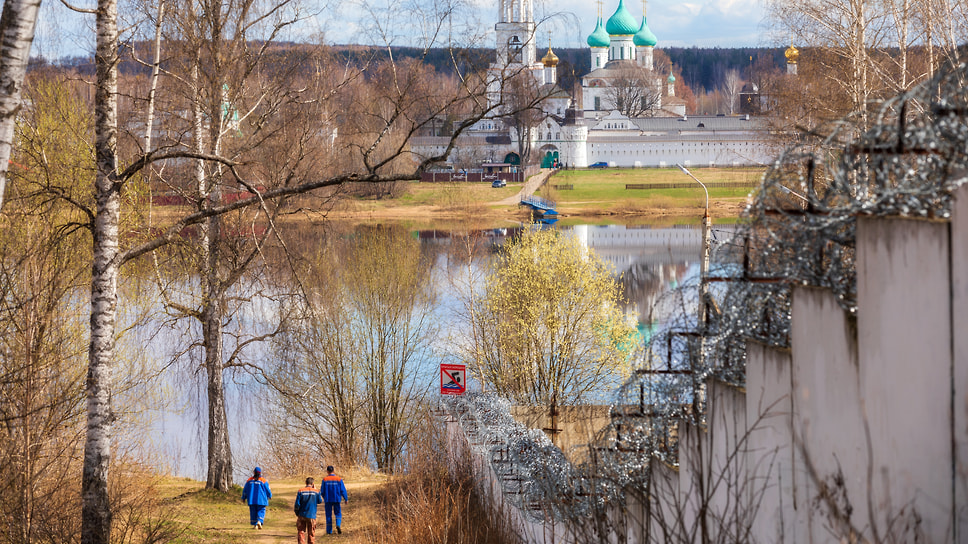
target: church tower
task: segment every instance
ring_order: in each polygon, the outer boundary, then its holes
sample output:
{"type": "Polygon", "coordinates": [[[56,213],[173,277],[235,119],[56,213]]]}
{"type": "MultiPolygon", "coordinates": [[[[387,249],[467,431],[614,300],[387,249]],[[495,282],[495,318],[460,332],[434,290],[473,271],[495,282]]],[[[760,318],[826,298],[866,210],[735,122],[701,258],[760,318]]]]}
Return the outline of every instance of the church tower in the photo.
{"type": "Polygon", "coordinates": [[[794,46],[791,38],[791,43],[790,47],[786,49],[784,54],[787,60],[787,75],[797,76],[797,64],[799,52],[794,46]]]}
{"type": "Polygon", "coordinates": [[[502,67],[514,64],[523,65],[529,67],[535,64],[536,58],[535,27],[532,0],[499,0],[499,16],[495,28],[496,34],[497,64],[502,67]]]}
{"type": "Polygon", "coordinates": [[[657,43],[657,39],[648,26],[646,12],[646,0],[642,1],[642,22],[638,31],[633,37],[633,42],[636,48],[636,56],[638,64],[650,70],[654,70],[653,50],[657,43]]]}

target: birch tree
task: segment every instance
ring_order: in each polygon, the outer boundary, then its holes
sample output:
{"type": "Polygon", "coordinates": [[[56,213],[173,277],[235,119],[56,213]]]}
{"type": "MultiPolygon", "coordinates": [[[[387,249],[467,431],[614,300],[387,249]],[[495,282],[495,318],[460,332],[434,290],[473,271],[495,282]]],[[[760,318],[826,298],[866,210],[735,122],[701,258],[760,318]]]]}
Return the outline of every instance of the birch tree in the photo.
{"type": "MultiPolygon", "coordinates": [[[[180,53],[165,73],[167,84],[162,87],[187,100],[189,141],[168,138],[163,144],[186,147],[194,154],[188,171],[193,187],[180,187],[201,212],[220,206],[225,191],[237,193],[242,188],[225,163],[208,161],[204,157],[223,156],[234,161],[249,160],[254,147],[267,144],[265,133],[279,129],[275,123],[264,121],[280,114],[286,105],[286,90],[277,84],[290,75],[284,71],[276,79],[258,75],[266,66],[265,51],[273,36],[292,22],[291,2],[276,3],[265,12],[256,9],[252,1],[234,3],[210,2],[175,4],[165,44],[180,44],[173,52],[180,53]],[[250,114],[259,118],[261,123],[248,123],[250,114]],[[249,41],[257,37],[262,45],[253,47],[249,41]]],[[[254,222],[261,225],[253,244],[226,243],[242,233],[223,223],[222,214],[210,215],[201,225],[196,258],[190,261],[201,281],[198,293],[166,293],[167,307],[177,316],[191,318],[200,325],[201,368],[206,381],[207,419],[207,487],[227,492],[232,484],[232,455],[226,406],[224,376],[227,369],[245,367],[244,348],[273,332],[236,337],[233,345],[226,346],[226,323],[234,318],[229,295],[258,258],[263,245],[272,232],[271,226],[275,212],[264,205],[247,214],[237,211],[235,227],[254,222]]],[[[161,125],[169,130],[166,134],[182,134],[169,122],[161,125]]],[[[289,155],[296,166],[303,157],[289,155]]],[[[158,176],[165,184],[170,176],[158,176]]],[[[174,169],[175,176],[184,172],[174,169]]]]}
{"type": "Polygon", "coordinates": [[[22,107],[22,91],[38,14],[41,4],[40,0],[5,0],[0,18],[0,208],[2,208],[6,184],[8,167],[12,149],[16,119],[22,107]]]}
{"type": "Polygon", "coordinates": [[[738,103],[739,95],[742,89],[742,81],[737,70],[731,69],[725,73],[723,80],[722,91],[723,98],[727,103],[727,109],[729,114],[734,114],[738,103]]]}

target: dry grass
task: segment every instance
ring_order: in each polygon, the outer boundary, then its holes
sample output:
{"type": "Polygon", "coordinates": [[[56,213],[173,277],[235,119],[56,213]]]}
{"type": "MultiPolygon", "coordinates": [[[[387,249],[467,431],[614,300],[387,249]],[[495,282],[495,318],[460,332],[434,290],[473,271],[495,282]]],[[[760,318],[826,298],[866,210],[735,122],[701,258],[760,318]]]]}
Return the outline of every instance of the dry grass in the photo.
{"type": "Polygon", "coordinates": [[[496,515],[473,478],[474,470],[469,466],[450,467],[447,463],[448,454],[435,435],[429,434],[433,430],[428,427],[428,434],[412,443],[417,445],[417,449],[410,452],[409,470],[403,475],[393,477],[384,488],[377,492],[379,526],[367,534],[367,544],[504,544],[518,542],[513,531],[502,517],[496,515]]]}
{"type": "MultiPolygon", "coordinates": [[[[407,454],[406,471],[390,477],[358,469],[340,471],[347,486],[349,501],[343,507],[342,535],[326,536],[323,508],[318,512],[317,542],[333,541],[348,544],[505,544],[519,541],[501,518],[493,514],[472,478],[474,472],[468,467],[458,467],[454,471],[446,462],[448,455],[436,435],[437,431],[429,420],[407,454]]],[[[170,541],[174,544],[201,543],[234,544],[244,542],[271,544],[293,541],[296,532],[292,503],[306,476],[323,477],[320,473],[305,474],[296,478],[274,479],[272,473],[267,473],[273,493],[263,530],[253,530],[249,524],[247,506],[240,501],[241,487],[226,494],[204,489],[204,483],[182,478],[164,478],[154,485],[155,491],[164,501],[172,521],[183,529],[179,537],[170,541]]]]}

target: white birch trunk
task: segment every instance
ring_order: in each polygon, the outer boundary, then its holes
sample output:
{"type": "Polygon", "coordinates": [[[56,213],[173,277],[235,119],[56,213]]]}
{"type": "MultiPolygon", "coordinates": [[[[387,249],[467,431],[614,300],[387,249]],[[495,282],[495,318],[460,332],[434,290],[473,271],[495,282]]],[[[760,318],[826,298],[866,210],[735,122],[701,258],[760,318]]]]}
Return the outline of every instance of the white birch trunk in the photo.
{"type": "Polygon", "coordinates": [[[97,34],[96,64],[97,82],[95,97],[96,207],[93,247],[89,364],[86,386],[87,406],[87,426],[82,483],[82,525],[81,544],[110,544],[112,514],[108,494],[108,475],[111,459],[110,444],[114,417],[111,405],[111,387],[115,342],[119,264],[118,254],[119,248],[120,183],[117,177],[117,0],[99,0],[96,22],[97,34]]]}
{"type": "Polygon", "coordinates": [[[35,29],[38,12],[41,4],[40,0],[5,0],[0,18],[0,209],[2,207],[9,161],[12,149],[16,119],[22,104],[22,89],[35,29]]]}

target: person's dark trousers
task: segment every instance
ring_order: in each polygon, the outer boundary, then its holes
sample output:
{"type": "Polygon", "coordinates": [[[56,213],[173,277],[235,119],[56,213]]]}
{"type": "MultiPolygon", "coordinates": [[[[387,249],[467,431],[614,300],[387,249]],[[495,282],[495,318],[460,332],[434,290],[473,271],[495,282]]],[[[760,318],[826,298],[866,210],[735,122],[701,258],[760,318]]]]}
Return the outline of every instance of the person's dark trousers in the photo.
{"type": "Polygon", "coordinates": [[[333,530],[333,517],[335,514],[335,523],[336,527],[341,527],[341,506],[340,502],[326,502],[325,505],[326,529],[327,534],[332,534],[333,530]]]}

